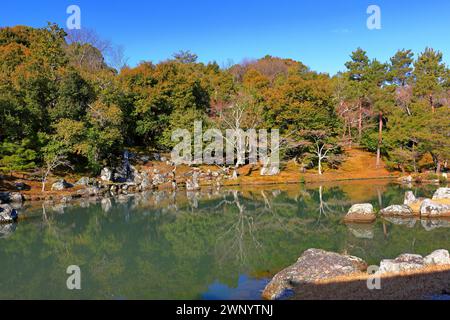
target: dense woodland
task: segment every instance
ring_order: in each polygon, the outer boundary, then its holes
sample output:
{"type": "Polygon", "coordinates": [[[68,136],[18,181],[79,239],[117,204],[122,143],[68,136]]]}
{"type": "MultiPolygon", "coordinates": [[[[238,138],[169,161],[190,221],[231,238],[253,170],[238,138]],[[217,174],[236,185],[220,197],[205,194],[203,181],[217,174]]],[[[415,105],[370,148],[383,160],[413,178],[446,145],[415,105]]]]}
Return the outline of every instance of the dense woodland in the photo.
{"type": "Polygon", "coordinates": [[[443,61],[443,53],[427,47],[421,54],[399,49],[387,63],[370,58],[360,47],[351,54],[341,73],[334,76],[315,72],[300,62],[268,56],[258,60],[250,60],[224,68],[213,62],[206,64],[197,62],[197,55],[182,51],[162,63],[143,62],[134,68],[112,63],[114,54],[94,34],[70,35],[52,23],[47,28],[37,29],[22,26],[0,29],[0,169],[7,171],[63,167],[96,173],[104,166],[115,162],[125,149],[170,151],[174,144],[170,139],[174,128],[192,128],[194,120],[202,119],[205,127],[227,128],[237,126],[243,129],[279,128],[283,138],[283,160],[295,159],[303,168],[317,167],[320,157],[326,167],[338,167],[342,161],[344,148],[357,145],[375,153],[393,169],[412,172],[427,170],[446,171],[450,157],[450,71],[443,61]]]}

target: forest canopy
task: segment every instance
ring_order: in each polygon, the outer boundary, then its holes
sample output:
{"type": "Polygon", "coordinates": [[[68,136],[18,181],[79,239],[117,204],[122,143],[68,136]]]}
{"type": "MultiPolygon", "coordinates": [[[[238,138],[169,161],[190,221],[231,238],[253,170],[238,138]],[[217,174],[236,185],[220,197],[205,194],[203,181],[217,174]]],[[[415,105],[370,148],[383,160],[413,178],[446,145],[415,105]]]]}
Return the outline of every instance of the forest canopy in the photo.
{"type": "Polygon", "coordinates": [[[195,120],[203,120],[206,127],[225,128],[239,109],[244,116],[238,118],[241,129],[279,128],[285,144],[284,160],[296,159],[307,167],[318,166],[317,144],[331,151],[325,161],[328,166],[338,165],[344,148],[354,144],[378,154],[378,159],[383,158],[391,168],[405,171],[434,170],[438,172],[448,167],[450,156],[450,71],[443,61],[443,53],[429,47],[416,54],[407,49],[398,50],[387,63],[371,59],[363,49],[357,48],[350,56],[341,73],[334,76],[313,71],[301,62],[269,56],[222,68],[216,62],[200,63],[196,54],[182,50],[167,60],[156,64],[146,61],[133,68],[110,62],[107,45],[94,37],[73,37],[56,25],[39,29],[23,26],[0,28],[0,170],[9,171],[38,168],[56,156],[63,157],[77,169],[95,172],[114,161],[126,148],[144,148],[148,150],[168,151],[172,148],[171,133],[176,128],[191,128],[195,120]]]}

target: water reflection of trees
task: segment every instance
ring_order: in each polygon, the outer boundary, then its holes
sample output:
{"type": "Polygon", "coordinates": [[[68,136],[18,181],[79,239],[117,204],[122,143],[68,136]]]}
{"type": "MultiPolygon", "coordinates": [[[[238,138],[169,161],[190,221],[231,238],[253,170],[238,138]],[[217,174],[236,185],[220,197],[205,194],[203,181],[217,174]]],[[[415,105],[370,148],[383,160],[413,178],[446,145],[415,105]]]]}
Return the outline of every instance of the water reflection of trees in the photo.
{"type": "MultiPolygon", "coordinates": [[[[422,228],[410,229],[391,226],[389,239],[384,238],[381,226],[376,226],[373,240],[355,238],[340,221],[352,202],[342,188],[323,186],[313,187],[295,186],[287,188],[253,188],[249,190],[207,190],[193,193],[161,191],[118,199],[111,199],[111,204],[94,201],[82,204],[85,208],[47,204],[35,212],[40,218],[20,223],[13,235],[0,240],[0,259],[4,271],[11,278],[0,283],[0,298],[9,298],[10,291],[23,298],[39,297],[44,298],[159,298],[194,299],[215,280],[233,287],[239,274],[259,275],[262,271],[272,273],[290,264],[306,249],[315,247],[342,252],[348,250],[355,254],[364,254],[368,257],[394,256],[406,251],[415,238],[415,250],[429,252],[439,243],[448,243],[449,237],[445,229],[429,233],[422,228]],[[65,289],[66,267],[73,264],[81,265],[87,286],[78,295],[65,289]]],[[[384,203],[400,197],[403,191],[389,189],[382,194],[384,203]]],[[[368,199],[376,202],[379,195],[375,192],[368,199]]]]}

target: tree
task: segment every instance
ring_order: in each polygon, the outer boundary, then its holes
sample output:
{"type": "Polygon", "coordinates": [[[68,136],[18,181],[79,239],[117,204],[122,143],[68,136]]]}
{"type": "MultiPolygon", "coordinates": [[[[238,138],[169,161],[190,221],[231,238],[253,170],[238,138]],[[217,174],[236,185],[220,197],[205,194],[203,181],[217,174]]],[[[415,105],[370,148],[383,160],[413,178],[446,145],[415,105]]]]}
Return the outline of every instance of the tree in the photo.
{"type": "Polygon", "coordinates": [[[437,104],[437,96],[442,93],[443,87],[446,80],[447,71],[444,63],[443,62],[443,54],[440,52],[430,48],[426,48],[424,52],[420,54],[414,65],[414,74],[416,82],[414,88],[414,92],[417,97],[427,99],[427,100],[434,114],[437,104]]]}
{"type": "Polygon", "coordinates": [[[68,167],[74,169],[67,158],[67,147],[63,144],[65,143],[53,141],[46,146],[43,151],[44,155],[44,163],[42,179],[42,192],[45,192],[46,183],[49,175],[56,169],[60,167],[68,167]]]}

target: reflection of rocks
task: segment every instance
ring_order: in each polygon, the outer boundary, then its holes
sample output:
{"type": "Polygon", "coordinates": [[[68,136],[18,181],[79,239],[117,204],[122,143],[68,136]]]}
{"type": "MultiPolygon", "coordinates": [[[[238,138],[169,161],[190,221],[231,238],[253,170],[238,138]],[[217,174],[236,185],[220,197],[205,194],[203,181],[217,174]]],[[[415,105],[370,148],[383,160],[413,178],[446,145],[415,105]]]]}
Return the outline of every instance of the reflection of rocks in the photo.
{"type": "Polygon", "coordinates": [[[379,213],[384,216],[392,216],[410,218],[413,216],[413,212],[411,208],[407,205],[393,205],[379,211],[381,212],[379,213]]]}
{"type": "Polygon", "coordinates": [[[16,223],[10,223],[6,224],[0,224],[0,239],[5,239],[9,237],[15,232],[17,227],[16,223]]]}
{"type": "Polygon", "coordinates": [[[367,269],[367,264],[361,259],[356,257],[338,254],[317,249],[310,249],[305,251],[295,264],[278,273],[265,288],[263,292],[263,298],[270,300],[281,298],[286,292],[295,286],[304,283],[309,283],[318,280],[356,273],[367,269]]]}
{"type": "Polygon", "coordinates": [[[396,217],[384,217],[384,221],[385,220],[396,225],[399,225],[404,226],[408,228],[414,228],[417,222],[417,219],[413,218],[406,218],[400,217],[402,218],[396,217]]]}
{"type": "Polygon", "coordinates": [[[374,232],[373,225],[365,224],[347,224],[347,226],[349,230],[356,238],[365,239],[373,239],[374,237],[374,232]]]}
{"type": "Polygon", "coordinates": [[[105,212],[109,212],[112,208],[112,204],[111,199],[107,198],[103,198],[101,201],[101,206],[103,211],[105,212]]]}
{"type": "Polygon", "coordinates": [[[450,221],[444,220],[439,220],[433,219],[435,220],[422,220],[421,223],[423,228],[427,231],[431,231],[435,229],[442,228],[450,228],[450,221]]]}
{"type": "Polygon", "coordinates": [[[359,223],[371,223],[375,221],[376,220],[376,216],[372,205],[367,203],[368,204],[356,204],[351,207],[344,219],[345,222],[348,223],[354,222],[359,223]]]}

